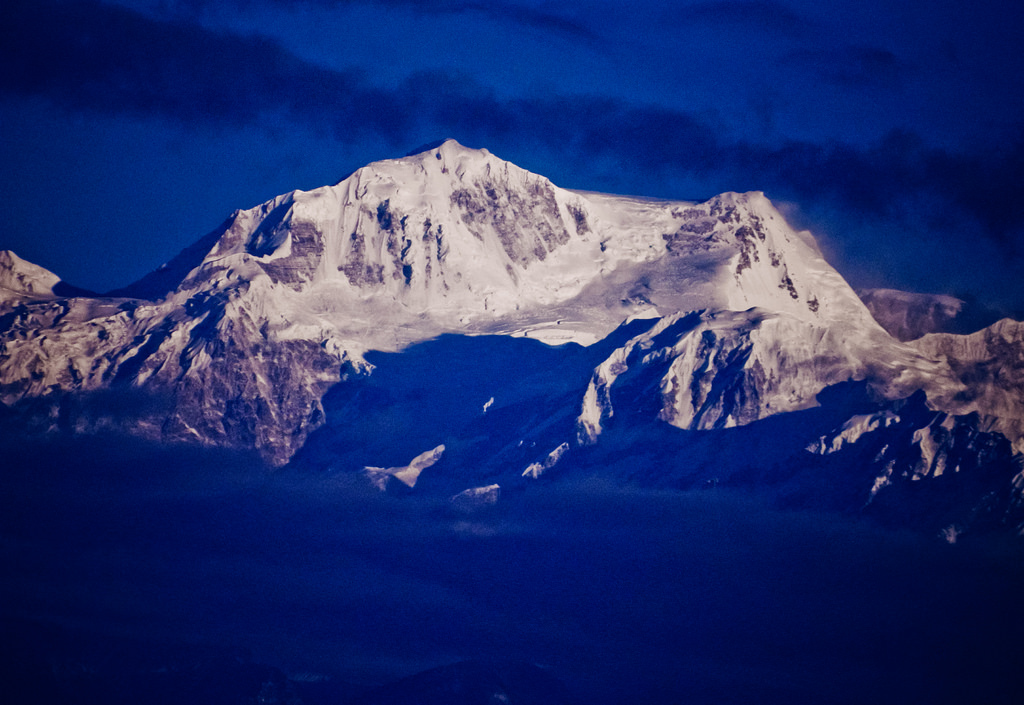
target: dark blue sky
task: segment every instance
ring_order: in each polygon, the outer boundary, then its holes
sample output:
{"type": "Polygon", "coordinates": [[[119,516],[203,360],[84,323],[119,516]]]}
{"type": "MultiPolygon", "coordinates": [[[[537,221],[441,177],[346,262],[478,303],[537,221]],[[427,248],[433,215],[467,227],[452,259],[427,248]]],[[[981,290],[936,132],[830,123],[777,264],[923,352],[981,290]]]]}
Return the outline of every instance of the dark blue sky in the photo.
{"type": "Polygon", "coordinates": [[[1009,311],[1024,312],[1024,210],[1018,206],[1024,179],[1023,21],[1018,3],[989,0],[975,4],[913,0],[633,2],[459,1],[445,0],[220,0],[150,0],[58,3],[14,0],[0,29],[0,192],[5,208],[0,245],[55,271],[72,284],[103,291],[134,281],[216,226],[236,208],[248,208],[285,191],[333,183],[356,167],[446,137],[490,150],[565,187],[697,200],[725,190],[763,190],[817,235],[830,259],[854,284],[973,296],[1009,311]]]}

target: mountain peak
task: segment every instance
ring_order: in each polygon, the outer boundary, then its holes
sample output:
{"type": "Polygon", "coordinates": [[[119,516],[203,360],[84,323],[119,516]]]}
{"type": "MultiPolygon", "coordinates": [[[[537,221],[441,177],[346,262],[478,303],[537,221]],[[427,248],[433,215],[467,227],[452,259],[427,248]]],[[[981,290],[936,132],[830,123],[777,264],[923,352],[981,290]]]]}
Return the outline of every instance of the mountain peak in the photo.
{"type": "Polygon", "coordinates": [[[427,143],[415,148],[406,154],[405,157],[423,156],[429,154],[433,154],[436,158],[440,159],[442,154],[466,153],[484,155],[490,155],[489,151],[485,149],[475,149],[464,146],[453,138],[446,138],[427,143]]]}
{"type": "Polygon", "coordinates": [[[870,319],[859,300],[803,233],[795,233],[761,192],[722,194],[702,204],[632,198],[568,191],[483,149],[470,149],[450,139],[413,156],[370,163],[336,185],[284,195],[236,215],[188,284],[189,291],[230,271],[247,280],[264,273],[281,298],[316,296],[319,321],[331,320],[331,327],[347,328],[354,311],[372,309],[384,337],[366,341],[372,347],[389,349],[442,332],[514,332],[556,341],[590,343],[605,336],[631,315],[666,315],[678,310],[767,308],[803,317],[870,319]]]}
{"type": "Polygon", "coordinates": [[[0,304],[26,299],[50,298],[60,295],[53,290],[60,287],[61,281],[57,275],[42,267],[22,259],[12,251],[4,250],[0,252],[0,304]]]}

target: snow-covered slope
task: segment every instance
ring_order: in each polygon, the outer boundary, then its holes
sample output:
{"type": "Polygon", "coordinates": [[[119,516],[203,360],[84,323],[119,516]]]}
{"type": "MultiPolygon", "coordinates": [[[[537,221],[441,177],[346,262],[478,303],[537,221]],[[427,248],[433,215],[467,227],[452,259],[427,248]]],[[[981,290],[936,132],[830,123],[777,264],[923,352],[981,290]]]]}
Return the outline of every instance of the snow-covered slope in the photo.
{"type": "MultiPolygon", "coordinates": [[[[991,355],[1010,361],[1021,350],[1020,333],[1008,323],[978,338],[928,337],[909,345],[890,337],[838,273],[825,261],[808,232],[795,232],[762,193],[723,194],[703,203],[643,199],[565,190],[484,150],[468,149],[451,140],[419,154],[367,165],[335,185],[287,194],[238,213],[155,275],[113,297],[61,296],[56,276],[7,254],[0,258],[0,290],[9,302],[0,321],[0,401],[31,416],[36,428],[86,431],[113,427],[149,437],[256,449],[274,464],[286,463],[324,421],[323,395],[350,376],[372,373],[368,351],[397,351],[445,333],[526,336],[553,344],[603,341],[626,320],[661,319],[614,350],[573,402],[580,437],[558,439],[551,448],[594,442],[616,410],[612,397],[624,388],[650,399],[651,417],[688,430],[730,427],[813,406],[820,391],[841,381],[864,380],[881,398],[899,399],[923,388],[937,410],[960,414],[975,410],[1021,447],[1021,385],[992,375],[991,355]]],[[[1019,364],[1001,367],[1014,381],[1022,378],[1019,364]]]]}
{"type": "Polygon", "coordinates": [[[241,280],[262,289],[249,297],[263,302],[272,329],[293,328],[293,336],[306,338],[316,329],[345,347],[393,350],[443,331],[532,335],[554,341],[589,343],[604,337],[629,315],[653,316],[698,308],[745,309],[756,305],[807,319],[839,320],[852,315],[869,324],[863,308],[836,272],[826,264],[807,237],[794,233],[762,194],[725,194],[702,204],[642,200],[566,191],[489,153],[448,141],[435,150],[405,158],[368,165],[335,186],[286,194],[256,208],[237,213],[219,241],[178,290],[176,297],[241,280]]]}
{"type": "Polygon", "coordinates": [[[0,308],[10,306],[25,300],[55,298],[54,288],[62,282],[59,277],[43,267],[25,261],[9,250],[2,250],[0,254],[0,308]]]}
{"type": "Polygon", "coordinates": [[[603,421],[615,413],[610,395],[613,385],[631,384],[630,377],[646,380],[640,392],[660,399],[658,418],[678,427],[693,429],[725,428],[750,423],[766,416],[813,407],[818,393],[828,386],[851,380],[866,380],[882,397],[901,398],[946,376],[941,364],[897,343],[875,327],[858,328],[847,321],[828,322],[797,317],[792,314],[753,308],[743,311],[710,311],[673,314],[661,319],[653,328],[629,341],[597,368],[584,398],[579,421],[580,440],[593,443],[599,435],[603,421]]]}

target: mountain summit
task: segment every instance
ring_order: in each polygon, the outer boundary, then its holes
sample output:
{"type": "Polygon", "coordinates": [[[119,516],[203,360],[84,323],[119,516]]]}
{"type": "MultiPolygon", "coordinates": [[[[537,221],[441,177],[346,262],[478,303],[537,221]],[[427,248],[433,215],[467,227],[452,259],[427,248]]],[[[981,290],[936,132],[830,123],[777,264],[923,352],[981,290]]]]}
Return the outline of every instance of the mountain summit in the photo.
{"type": "MultiPolygon", "coordinates": [[[[730,428],[817,406],[823,389],[860,381],[876,400],[897,402],[923,390],[929,410],[955,420],[973,413],[972,428],[1004,437],[1018,453],[1024,448],[1024,404],[1021,400],[1021,325],[1008,320],[972,337],[933,335],[903,343],[883,330],[857,295],[823,258],[810,233],[794,231],[763,193],[725,193],[702,203],[633,198],[566,190],[487,152],[448,141],[411,156],[368,164],[335,185],[284,194],[253,208],[236,212],[219,228],[141,282],[104,297],[61,295],[57,277],[7,254],[0,271],[0,400],[38,431],[90,432],[115,427],[149,438],[256,449],[273,464],[285,464],[329,418],[324,402],[327,392],[375,375],[374,354],[397,353],[447,334],[535,339],[549,346],[583,346],[599,357],[571,399],[574,432],[548,449],[592,447],[621,411],[622,388],[642,397],[650,421],[692,431],[730,428]],[[104,405],[111,393],[138,403],[104,405]]],[[[837,429],[837,437],[852,443],[854,431],[837,429]]],[[[879,425],[867,422],[855,427],[866,433],[879,425]]],[[[410,456],[446,442],[441,437],[410,456]]]]}

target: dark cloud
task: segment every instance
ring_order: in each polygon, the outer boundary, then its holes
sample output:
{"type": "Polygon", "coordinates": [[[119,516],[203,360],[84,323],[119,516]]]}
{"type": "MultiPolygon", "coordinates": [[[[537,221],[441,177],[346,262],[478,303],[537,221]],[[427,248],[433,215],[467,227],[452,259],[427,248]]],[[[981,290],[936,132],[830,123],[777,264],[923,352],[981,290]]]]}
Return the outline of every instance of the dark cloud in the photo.
{"type": "Polygon", "coordinates": [[[911,69],[892,52],[883,48],[864,46],[848,46],[832,49],[799,50],[789,53],[782,58],[783,63],[813,74],[817,80],[848,88],[897,85],[911,69]]]}
{"type": "Polygon", "coordinates": [[[135,641],[138,656],[159,652],[157,645],[185,642],[248,650],[256,658],[294,672],[321,673],[362,683],[389,679],[462,658],[522,660],[546,665],[587,703],[718,703],[727,691],[739,702],[947,702],[964,702],[1019,682],[1022,571],[1019,564],[948,547],[926,537],[887,531],[835,514],[775,510],[762,500],[721,490],[688,493],[624,488],[594,479],[551,483],[520,494],[506,493],[496,507],[467,517],[446,510],[444,498],[390,497],[373,492],[356,473],[266,475],[248,456],[202,449],[131,446],[105,439],[29,445],[5,438],[5,511],[0,515],[3,617],[32,618],[135,641]]]}
{"type": "Polygon", "coordinates": [[[479,13],[497,20],[506,21],[537,29],[591,42],[599,40],[598,35],[585,24],[567,16],[537,9],[509,3],[453,2],[442,0],[423,2],[416,0],[389,0],[381,4],[410,6],[419,11],[439,14],[479,13]]]}
{"type": "Polygon", "coordinates": [[[810,24],[808,20],[781,3],[757,0],[734,2],[718,0],[683,6],[666,12],[666,16],[678,21],[724,27],[744,27],[760,32],[770,32],[784,36],[794,36],[804,33],[810,24]]]}
{"type": "Polygon", "coordinates": [[[305,63],[270,40],[209,32],[185,23],[154,21],[127,10],[84,4],[66,5],[16,4],[0,31],[0,56],[7,68],[0,79],[2,91],[19,95],[43,95],[66,108],[165,116],[187,122],[218,123],[236,126],[256,122],[261,116],[284,113],[321,124],[320,111],[330,108],[334,120],[349,129],[402,130],[401,112],[392,95],[367,88],[357,73],[332,71],[305,63]]]}
{"type": "Polygon", "coordinates": [[[569,16],[516,3],[500,2],[468,2],[464,0],[267,0],[229,0],[225,2],[212,2],[208,0],[179,0],[169,3],[160,3],[159,11],[167,14],[182,13],[196,15],[208,8],[229,4],[248,11],[258,10],[260,6],[278,5],[290,8],[306,6],[329,8],[350,5],[366,5],[387,8],[405,8],[422,14],[439,15],[455,15],[473,13],[501,22],[507,22],[588,42],[596,41],[598,37],[594,31],[584,23],[569,16]]]}
{"type": "Polygon", "coordinates": [[[460,135],[469,140],[503,140],[513,135],[534,134],[553,145],[570,145],[612,153],[629,152],[632,157],[649,166],[665,166],[678,150],[700,143],[712,144],[712,133],[685,114],[662,109],[634,108],[615,100],[590,97],[554,97],[499,101],[492,91],[465,77],[437,72],[421,72],[410,77],[394,92],[374,88],[357,72],[339,72],[305,62],[268,39],[214,33],[186,23],[153,20],[120,8],[80,5],[17,8],[0,35],[0,57],[10,69],[0,80],[0,89],[12,94],[43,96],[66,108],[164,116],[187,123],[241,125],[284,116],[315,128],[327,129],[340,140],[354,140],[367,133],[386,135],[402,145],[420,125],[460,135]]]}
{"type": "Polygon", "coordinates": [[[1013,192],[1024,176],[1024,133],[1012,144],[987,153],[958,154],[927,146],[914,133],[895,131],[876,145],[865,150],[843,145],[823,146],[792,142],[774,150],[750,145],[729,149],[735,157],[729,161],[753,179],[774,185],[801,199],[825,198],[846,209],[881,218],[899,218],[907,201],[930,201],[937,210],[929,225],[937,229],[944,229],[943,220],[956,211],[970,216],[987,235],[1013,251],[1014,256],[1022,256],[1017,238],[1024,227],[1024,214],[1016,207],[1013,192]]]}

